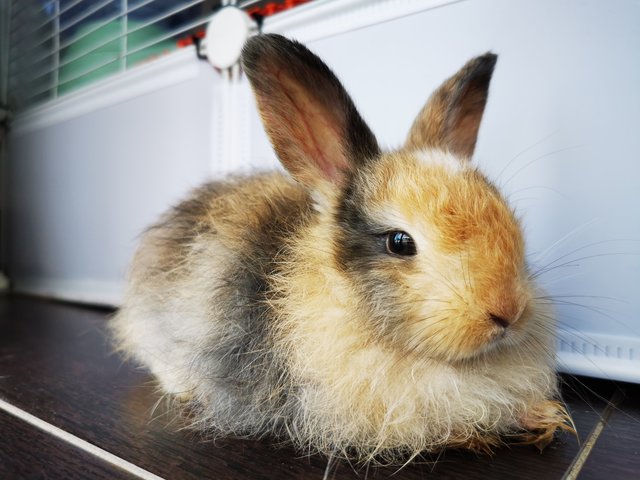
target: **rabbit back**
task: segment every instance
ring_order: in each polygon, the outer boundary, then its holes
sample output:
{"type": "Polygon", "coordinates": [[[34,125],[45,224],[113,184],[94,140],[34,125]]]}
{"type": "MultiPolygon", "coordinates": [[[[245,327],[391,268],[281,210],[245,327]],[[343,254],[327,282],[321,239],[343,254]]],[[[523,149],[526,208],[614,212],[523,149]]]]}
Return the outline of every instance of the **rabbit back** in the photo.
{"type": "Polygon", "coordinates": [[[128,290],[122,307],[111,324],[119,349],[137,361],[147,366],[159,381],[163,390],[185,400],[192,400],[195,409],[204,404],[208,407],[196,416],[200,423],[216,430],[244,434],[279,430],[273,420],[283,416],[273,413],[284,405],[278,394],[276,385],[284,376],[283,369],[274,355],[269,334],[274,317],[269,301],[270,290],[269,279],[275,275],[279,264],[278,257],[286,254],[288,239],[295,238],[297,230],[308,221],[311,203],[306,192],[290,179],[279,173],[205,184],[145,232],[131,267],[128,290]]]}

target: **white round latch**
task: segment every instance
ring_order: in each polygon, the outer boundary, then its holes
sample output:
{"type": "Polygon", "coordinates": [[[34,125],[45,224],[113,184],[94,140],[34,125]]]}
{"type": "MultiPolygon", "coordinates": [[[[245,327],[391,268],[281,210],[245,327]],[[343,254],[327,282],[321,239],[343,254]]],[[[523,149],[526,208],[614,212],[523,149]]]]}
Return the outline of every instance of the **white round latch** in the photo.
{"type": "Polygon", "coordinates": [[[206,54],[209,62],[215,67],[221,69],[227,69],[237,63],[240,58],[242,48],[250,33],[251,23],[250,17],[242,10],[233,6],[229,6],[223,8],[214,15],[210,20],[206,29],[206,54]]]}

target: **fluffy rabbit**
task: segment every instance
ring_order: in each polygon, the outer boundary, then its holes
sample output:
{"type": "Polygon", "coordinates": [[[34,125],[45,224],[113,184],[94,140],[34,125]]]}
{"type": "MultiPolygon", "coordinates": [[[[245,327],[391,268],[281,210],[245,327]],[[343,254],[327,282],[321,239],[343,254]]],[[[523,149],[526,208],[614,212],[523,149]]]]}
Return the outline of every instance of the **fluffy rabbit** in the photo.
{"type": "Polygon", "coordinates": [[[289,175],[277,172],[209,183],[194,192],[146,232],[134,260],[126,299],[112,325],[119,348],[152,371],[164,391],[185,401],[195,413],[197,425],[217,435],[270,436],[291,442],[299,448],[360,459],[394,461],[449,446],[486,450],[506,440],[546,445],[558,428],[569,429],[567,414],[559,402],[553,352],[554,324],[527,269],[523,235],[518,220],[496,188],[470,163],[497,56],[489,53],[473,59],[435,91],[412,125],[405,145],[395,152],[382,152],[342,85],[326,65],[305,47],[276,34],[253,37],[243,50],[243,68],[251,83],[270,140],[289,175]]]}

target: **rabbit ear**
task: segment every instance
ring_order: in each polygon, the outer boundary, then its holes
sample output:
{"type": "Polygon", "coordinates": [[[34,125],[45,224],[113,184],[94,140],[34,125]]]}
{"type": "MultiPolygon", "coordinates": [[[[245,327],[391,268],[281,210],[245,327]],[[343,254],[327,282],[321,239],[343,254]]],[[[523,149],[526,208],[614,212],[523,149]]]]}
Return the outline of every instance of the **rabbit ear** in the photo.
{"type": "Polygon", "coordinates": [[[288,171],[299,181],[311,188],[316,188],[321,181],[340,183],[347,172],[380,152],[376,139],[357,111],[352,101],[337,78],[319,58],[298,42],[291,41],[279,35],[270,34],[252,37],[244,46],[242,58],[243,68],[253,88],[264,125],[279,158],[288,171]]]}
{"type": "Polygon", "coordinates": [[[487,100],[490,81],[497,59],[495,54],[487,53],[471,60],[454,75],[443,83],[431,96],[417,117],[409,133],[405,147],[411,149],[438,148],[452,153],[468,160],[473,154],[481,121],[487,100]]]}

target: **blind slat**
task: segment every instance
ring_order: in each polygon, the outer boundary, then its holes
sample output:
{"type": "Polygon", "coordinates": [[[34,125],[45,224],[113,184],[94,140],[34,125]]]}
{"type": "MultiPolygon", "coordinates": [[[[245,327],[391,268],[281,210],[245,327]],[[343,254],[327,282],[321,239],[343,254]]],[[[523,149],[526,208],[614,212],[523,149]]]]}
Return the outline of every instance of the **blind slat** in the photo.
{"type": "Polygon", "coordinates": [[[103,0],[102,2],[76,16],[70,21],[66,22],[60,26],[59,33],[61,33],[76,25],[102,9],[112,3],[112,0],[103,0]]]}
{"type": "MultiPolygon", "coordinates": [[[[122,18],[121,22],[121,31],[124,35],[126,33],[129,27],[129,15],[127,15],[122,18]]],[[[126,52],[129,47],[128,37],[126,34],[121,41],[121,51],[126,52]]],[[[128,0],[120,0],[121,4],[121,8],[123,12],[128,11],[128,0]]],[[[127,66],[126,61],[126,57],[122,56],[120,60],[122,61],[120,66],[121,70],[125,71],[127,66]]]]}
{"type": "Polygon", "coordinates": [[[58,86],[67,84],[75,81],[105,67],[106,66],[116,62],[120,60],[121,56],[120,55],[115,58],[107,60],[103,63],[97,65],[88,70],[66,79],[58,84],[58,86]]]}
{"type": "MultiPolygon", "coordinates": [[[[103,2],[85,12],[74,17],[73,21],[69,22],[63,26],[59,26],[57,29],[53,28],[51,34],[45,37],[39,42],[33,45],[34,48],[55,37],[59,37],[60,33],[68,29],[110,4],[113,0],[103,0],[103,2]]],[[[59,18],[61,14],[53,16],[48,20],[37,27],[33,30],[38,30],[50,23],[59,18]]],[[[78,3],[86,0],[76,0],[76,4],[75,4],[65,10],[69,10],[78,3]]]]}
{"type": "MultiPolygon", "coordinates": [[[[57,68],[61,68],[79,60],[107,45],[117,40],[155,24],[158,22],[200,3],[203,0],[195,0],[187,4],[184,4],[182,8],[173,10],[171,14],[167,13],[160,15],[129,30],[125,33],[113,36],[76,55],[58,62],[57,66],[50,67],[31,75],[34,80],[51,73],[57,68]]],[[[208,21],[208,18],[203,18],[186,26],[172,31],[156,40],[136,49],[132,51],[126,52],[125,56],[129,56],[181,33],[183,33],[191,29],[204,24],[208,21]]],[[[47,58],[53,54],[48,54],[41,59],[47,58]]]]}
{"type": "Polygon", "coordinates": [[[187,25],[174,30],[170,31],[166,34],[148,43],[134,49],[130,50],[126,53],[126,56],[129,56],[151,47],[161,42],[172,38],[188,31],[199,26],[205,25],[209,20],[209,18],[203,18],[199,20],[192,22],[187,25]]]}
{"type": "MultiPolygon", "coordinates": [[[[12,77],[13,76],[21,74],[28,72],[29,69],[43,60],[49,57],[51,57],[57,54],[57,52],[50,50],[39,56],[36,56],[30,59],[28,62],[21,65],[19,69],[10,68],[12,77]]],[[[22,59],[14,57],[10,61],[10,65],[16,63],[22,59]]]]}
{"type": "Polygon", "coordinates": [[[47,20],[43,22],[38,26],[37,25],[36,29],[39,29],[48,24],[52,22],[81,3],[86,0],[76,0],[63,9],[61,9],[51,16],[47,20]]]}
{"type": "MultiPolygon", "coordinates": [[[[85,0],[76,0],[71,4],[64,9],[57,11],[57,6],[59,5],[58,0],[51,0],[41,8],[34,10],[32,5],[29,5],[20,10],[23,12],[29,11],[33,14],[34,13],[44,12],[47,6],[55,4],[56,12],[52,15],[46,20],[38,25],[32,28],[29,34],[31,34],[41,29],[47,25],[53,22],[63,14],[85,0]]],[[[18,30],[20,29],[20,25],[18,21],[12,18],[12,23],[15,29],[18,30]]]]}
{"type": "MultiPolygon", "coordinates": [[[[59,70],[59,66],[60,58],[59,54],[60,50],[59,43],[60,45],[60,36],[58,35],[53,39],[54,45],[53,49],[55,53],[53,60],[54,64],[53,81],[54,87],[53,94],[56,98],[58,94],[59,70]]],[[[59,31],[59,23],[60,17],[56,15],[54,22],[54,28],[59,31]]],[[[55,14],[58,14],[60,9],[60,3],[59,1],[55,3],[55,14]]]]}
{"type": "Polygon", "coordinates": [[[52,97],[54,89],[58,88],[63,85],[76,81],[102,68],[120,60],[118,56],[117,58],[111,59],[108,60],[91,68],[91,69],[69,78],[55,85],[53,83],[41,89],[34,92],[30,93],[27,99],[32,99],[37,97],[43,94],[48,92],[52,92],[52,97]]]}
{"type": "MultiPolygon", "coordinates": [[[[21,22],[27,18],[31,18],[27,14],[28,11],[30,16],[33,14],[33,10],[30,7],[21,9],[19,14],[12,15],[11,20],[10,30],[10,35],[14,35],[17,32],[21,31],[21,22]]],[[[25,34],[31,33],[33,32],[25,32],[25,34]]]]}
{"type": "MultiPolygon", "coordinates": [[[[107,40],[82,54],[68,61],[74,61],[89,53],[127,35],[142,29],[179,13],[203,2],[205,0],[192,0],[191,2],[184,4],[168,12],[158,15],[145,23],[133,29],[128,30],[126,34],[124,33],[107,40]]],[[[116,19],[127,16],[133,12],[157,0],[147,0],[121,13],[113,16],[97,25],[88,32],[84,32],[81,36],[72,38],[60,45],[59,49],[66,48],[80,39],[98,30],[116,19]]],[[[54,33],[46,37],[32,46],[29,50],[32,51],[59,34],[54,33]]],[[[39,56],[21,69],[23,70],[37,63],[52,54],[39,56]]],[[[113,0],[107,0],[94,9],[91,13],[92,14],[113,0]]],[[[65,27],[60,30],[61,32],[69,27],[65,27]]],[[[51,54],[58,53],[55,51],[51,54]]],[[[85,18],[89,16],[85,14],[85,18]]]]}
{"type": "MultiPolygon", "coordinates": [[[[129,14],[157,0],[146,0],[138,4],[112,16],[106,19],[101,23],[77,36],[74,37],[64,42],[62,42],[60,48],[62,49],[87,36],[103,27],[109,23],[121,18],[127,18],[129,14]]],[[[200,0],[201,2],[205,0],[200,0]]]]}
{"type": "MultiPolygon", "coordinates": [[[[33,5],[27,4],[21,8],[19,8],[19,0],[14,0],[10,2],[12,8],[12,12],[10,17],[12,24],[19,17],[26,12],[34,12],[33,5]]],[[[45,3],[39,8],[34,11],[39,12],[46,10],[45,9],[49,6],[59,0],[50,0],[45,3]]],[[[25,5],[25,2],[22,2],[22,5],[25,5]]]]}
{"type": "MultiPolygon", "coordinates": [[[[117,14],[104,21],[93,28],[76,37],[73,37],[66,41],[61,43],[59,47],[60,50],[65,48],[71,45],[77,41],[98,30],[109,23],[122,17],[126,18],[127,15],[157,0],[146,0],[139,3],[123,12],[117,14]]],[[[52,55],[57,54],[57,52],[50,52],[35,58],[25,65],[23,66],[22,71],[29,67],[38,63],[44,59],[52,55]]],[[[28,56],[28,52],[34,50],[39,46],[43,44],[57,34],[54,33],[42,41],[31,45],[29,49],[25,52],[28,56]]],[[[14,63],[18,59],[14,58],[11,58],[10,63],[14,63]]],[[[78,0],[82,2],[86,0],[78,0]]]]}
{"type": "MultiPolygon", "coordinates": [[[[29,45],[26,52],[32,51],[36,49],[47,42],[51,40],[55,37],[59,37],[62,30],[58,27],[52,26],[52,32],[49,34],[43,37],[38,41],[29,45]]],[[[34,32],[39,30],[53,22],[53,21],[58,19],[60,15],[74,7],[85,0],[76,0],[73,4],[69,6],[59,13],[55,14],[50,18],[33,29],[34,32]]],[[[107,4],[108,3],[112,0],[108,0],[107,4]]],[[[101,8],[104,6],[102,4],[101,8]]]]}
{"type": "Polygon", "coordinates": [[[63,49],[84,38],[102,28],[106,25],[126,15],[125,13],[119,13],[107,18],[101,23],[96,25],[92,28],[85,30],[82,34],[72,37],[65,41],[60,43],[60,49],[63,49]]]}
{"type": "Polygon", "coordinates": [[[128,30],[128,34],[142,29],[153,24],[158,23],[162,21],[197,5],[200,4],[204,0],[192,0],[191,2],[183,4],[179,7],[177,7],[172,10],[163,13],[156,16],[133,29],[128,30]]]}
{"type": "MultiPolygon", "coordinates": [[[[156,21],[149,21],[130,30],[126,33],[113,36],[104,41],[93,46],[92,48],[70,58],[58,61],[55,65],[33,72],[29,76],[29,82],[33,82],[40,78],[52,73],[57,69],[65,67],[93,53],[97,50],[126,36],[156,23],[156,21]]],[[[148,43],[129,51],[124,54],[125,58],[178,35],[205,24],[209,21],[209,18],[202,18],[177,29],[171,30],[166,34],[148,43]]],[[[13,74],[9,78],[14,78],[26,71],[26,67],[13,74]]],[[[55,52],[51,52],[41,57],[40,61],[50,57],[54,57],[55,52]]]]}

